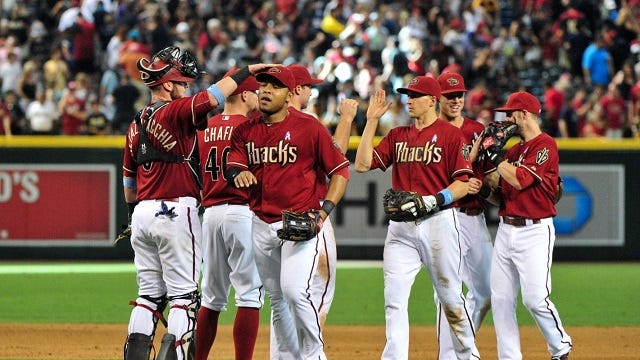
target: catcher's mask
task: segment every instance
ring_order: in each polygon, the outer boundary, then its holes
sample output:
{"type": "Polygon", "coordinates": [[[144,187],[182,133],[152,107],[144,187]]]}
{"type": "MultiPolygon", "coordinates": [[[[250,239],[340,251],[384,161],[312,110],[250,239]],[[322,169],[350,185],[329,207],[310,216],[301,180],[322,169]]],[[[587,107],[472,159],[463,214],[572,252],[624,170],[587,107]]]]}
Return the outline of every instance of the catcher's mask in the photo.
{"type": "Polygon", "coordinates": [[[147,86],[152,87],[169,81],[180,82],[190,82],[199,77],[202,73],[198,67],[195,57],[188,51],[181,52],[179,48],[174,46],[170,46],[160,51],[149,60],[145,58],[138,59],[137,66],[141,74],[141,78],[147,86]]]}

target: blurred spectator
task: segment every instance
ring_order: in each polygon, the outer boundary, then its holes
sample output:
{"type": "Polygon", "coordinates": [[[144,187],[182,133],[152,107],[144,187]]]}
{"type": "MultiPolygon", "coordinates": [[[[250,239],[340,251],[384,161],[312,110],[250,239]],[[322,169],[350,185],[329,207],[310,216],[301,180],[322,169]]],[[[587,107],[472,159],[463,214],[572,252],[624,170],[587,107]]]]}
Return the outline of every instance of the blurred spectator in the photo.
{"type": "Polygon", "coordinates": [[[10,52],[7,57],[7,62],[3,63],[0,67],[0,79],[2,82],[2,95],[10,91],[15,91],[16,89],[17,82],[22,72],[22,65],[18,60],[17,56],[14,52],[10,52]]]}
{"type": "Polygon", "coordinates": [[[70,76],[70,72],[68,67],[62,56],[62,51],[58,46],[52,48],[50,58],[43,64],[43,73],[46,89],[53,89],[53,96],[52,100],[56,102],[61,98],[63,90],[65,90],[70,76]]]}
{"type": "MultiPolygon", "coordinates": [[[[545,122],[542,127],[551,137],[567,137],[567,134],[560,131],[560,121],[562,112],[565,105],[565,100],[567,96],[567,92],[571,84],[568,74],[563,74],[556,80],[548,79],[545,84],[546,90],[543,98],[545,106],[545,113],[544,120],[545,122]]],[[[564,125],[562,129],[566,129],[564,125]]]]}
{"type": "Polygon", "coordinates": [[[109,133],[109,122],[105,114],[101,110],[101,106],[100,102],[96,97],[90,101],[90,110],[87,116],[86,121],[86,135],[105,135],[109,133]]]}
{"type": "Polygon", "coordinates": [[[49,89],[45,91],[41,89],[37,91],[35,100],[28,104],[26,112],[26,116],[29,121],[30,133],[36,135],[54,135],[59,117],[55,104],[53,101],[53,90],[49,89]]]}
{"type": "Polygon", "coordinates": [[[51,46],[51,38],[48,34],[44,24],[40,20],[36,20],[31,23],[28,40],[25,45],[25,50],[29,58],[33,60],[37,60],[39,64],[44,64],[49,57],[51,46]]]}
{"type": "Polygon", "coordinates": [[[68,85],[68,90],[63,95],[58,104],[58,111],[61,115],[62,119],[62,135],[78,135],[84,132],[85,126],[85,121],[87,117],[86,102],[84,98],[77,96],[76,91],[78,88],[75,81],[71,81],[68,85]]]}
{"type": "Polygon", "coordinates": [[[214,47],[218,44],[223,29],[221,21],[215,18],[212,18],[207,21],[206,26],[206,31],[200,34],[196,46],[196,54],[199,64],[205,64],[214,47]]]}
{"type": "Polygon", "coordinates": [[[606,93],[600,99],[601,113],[600,117],[607,120],[606,135],[609,138],[617,139],[622,137],[622,132],[623,128],[626,124],[626,105],[624,100],[620,95],[619,91],[615,83],[612,82],[608,85],[606,93]]]}
{"type": "Polygon", "coordinates": [[[22,72],[16,83],[16,92],[20,100],[20,104],[24,108],[36,98],[36,93],[39,88],[43,88],[43,77],[41,71],[42,67],[36,58],[24,62],[22,72]]]}
{"type": "Polygon", "coordinates": [[[149,48],[142,42],[140,33],[136,28],[129,30],[127,35],[127,39],[122,46],[119,53],[119,58],[120,64],[123,69],[128,75],[131,80],[131,82],[138,90],[140,94],[144,94],[144,96],[140,96],[138,101],[135,106],[138,108],[144,107],[148,102],[150,95],[146,86],[140,76],[140,72],[137,67],[137,59],[144,58],[150,59],[151,56],[149,48]]]}
{"type": "Polygon", "coordinates": [[[0,45],[0,67],[9,61],[9,54],[14,54],[17,61],[21,61],[22,57],[22,50],[16,41],[15,37],[9,34],[0,45]]]}
{"type": "Polygon", "coordinates": [[[5,135],[5,137],[10,138],[12,137],[11,126],[11,117],[9,113],[9,111],[4,103],[0,97],[0,120],[1,124],[0,129],[0,135],[5,135]]]}
{"type": "Polygon", "coordinates": [[[116,32],[111,36],[106,46],[107,68],[111,69],[115,69],[120,67],[120,51],[125,41],[126,41],[128,28],[126,25],[120,24],[117,28],[116,32]]]}
{"type": "Polygon", "coordinates": [[[98,69],[96,61],[96,34],[95,25],[91,22],[87,20],[79,13],[77,18],[75,24],[65,30],[70,34],[71,40],[68,44],[68,46],[63,48],[68,54],[67,59],[70,60],[70,69],[73,74],[83,72],[92,75],[96,73],[98,69]]]}
{"type": "Polygon", "coordinates": [[[611,56],[605,47],[605,43],[602,34],[597,34],[594,42],[585,49],[582,59],[582,64],[584,80],[587,85],[607,87],[611,79],[613,71],[613,64],[611,56]]]}
{"type": "Polygon", "coordinates": [[[136,103],[141,96],[141,94],[138,88],[132,84],[131,80],[127,73],[122,73],[119,86],[115,88],[112,94],[114,109],[114,114],[112,124],[113,132],[117,134],[125,134],[131,122],[134,118],[137,112],[136,103]]]}
{"type": "Polygon", "coordinates": [[[11,118],[11,131],[13,135],[21,135],[26,133],[27,127],[27,123],[24,109],[16,92],[11,90],[4,94],[4,103],[8,110],[11,118]]]}

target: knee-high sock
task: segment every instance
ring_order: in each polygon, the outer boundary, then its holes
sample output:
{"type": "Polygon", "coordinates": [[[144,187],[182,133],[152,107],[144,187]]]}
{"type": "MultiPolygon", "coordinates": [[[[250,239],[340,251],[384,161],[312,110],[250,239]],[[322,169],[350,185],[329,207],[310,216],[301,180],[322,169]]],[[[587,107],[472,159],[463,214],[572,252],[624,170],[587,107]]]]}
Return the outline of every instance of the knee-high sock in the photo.
{"type": "Polygon", "coordinates": [[[235,347],[235,360],[250,360],[253,358],[253,354],[258,332],[259,324],[259,309],[244,307],[239,307],[237,311],[234,323],[233,335],[235,347]]]}
{"type": "Polygon", "coordinates": [[[198,314],[196,333],[196,345],[195,360],[206,360],[215,339],[217,332],[220,312],[209,309],[205,307],[201,307],[198,314]]]}

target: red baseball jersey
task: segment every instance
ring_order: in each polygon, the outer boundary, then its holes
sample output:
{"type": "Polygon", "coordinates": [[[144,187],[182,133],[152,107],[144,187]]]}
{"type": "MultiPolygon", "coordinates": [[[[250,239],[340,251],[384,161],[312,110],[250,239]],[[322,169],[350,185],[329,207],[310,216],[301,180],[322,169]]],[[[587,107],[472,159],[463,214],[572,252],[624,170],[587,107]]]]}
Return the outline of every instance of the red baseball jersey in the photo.
{"type": "Polygon", "coordinates": [[[499,211],[499,215],[530,218],[537,219],[551,217],[556,215],[556,209],[553,202],[559,174],[559,155],[556,141],[550,136],[544,132],[527,142],[521,142],[510,148],[505,155],[505,159],[518,168],[516,173],[522,189],[518,190],[502,179],[499,181],[502,188],[503,199],[499,211]]]}
{"type": "Polygon", "coordinates": [[[260,119],[253,119],[238,126],[233,132],[231,152],[229,156],[228,166],[250,171],[258,178],[258,184],[250,187],[249,204],[254,213],[268,224],[282,220],[281,210],[303,211],[320,208],[317,188],[319,170],[329,175],[349,165],[349,162],[334,144],[328,130],[319,122],[304,116],[290,110],[288,115],[281,123],[267,124],[260,119]]]}
{"type": "MultiPolygon", "coordinates": [[[[484,125],[477,121],[465,117],[463,123],[460,129],[462,131],[465,142],[466,150],[469,154],[470,152],[474,141],[480,136],[484,129],[484,125]]],[[[462,208],[483,209],[485,208],[485,200],[477,194],[469,194],[458,200],[458,206],[462,208]]],[[[472,167],[474,174],[473,176],[481,180],[484,180],[484,166],[483,162],[473,162],[472,167]]]]}
{"type": "Polygon", "coordinates": [[[237,205],[248,204],[248,190],[235,188],[228,184],[224,175],[229,153],[231,149],[231,137],[234,130],[237,126],[249,120],[248,118],[242,115],[223,115],[219,114],[209,118],[207,128],[202,131],[198,131],[198,141],[201,171],[203,175],[202,182],[203,187],[202,198],[203,206],[207,207],[222,204],[235,204],[237,205]]]}
{"type": "Polygon", "coordinates": [[[62,113],[62,135],[79,135],[81,128],[83,124],[84,120],[71,114],[80,111],[84,111],[86,103],[83,99],[73,96],[75,97],[68,97],[64,105],[64,109],[62,113]]]}
{"type": "Polygon", "coordinates": [[[378,168],[384,171],[392,164],[392,187],[397,190],[414,191],[423,196],[435,194],[448,186],[455,180],[467,181],[473,173],[468,161],[468,150],[461,130],[455,126],[442,119],[437,119],[434,123],[423,129],[419,130],[413,125],[397,127],[392,129],[388,133],[374,149],[371,169],[378,168]]]}
{"type": "MultiPolygon", "coordinates": [[[[137,200],[161,199],[188,196],[200,199],[200,189],[195,177],[201,169],[192,168],[189,161],[178,163],[155,161],[143,164],[137,164],[136,160],[139,137],[139,128],[133,120],[127,133],[123,164],[123,176],[137,179],[137,200]]],[[[147,123],[146,132],[150,141],[158,150],[177,155],[183,155],[187,159],[195,155],[197,150],[196,135],[196,127],[206,120],[208,112],[213,109],[206,91],[202,91],[193,96],[177,99],[162,105],[153,114],[147,123]]]]}

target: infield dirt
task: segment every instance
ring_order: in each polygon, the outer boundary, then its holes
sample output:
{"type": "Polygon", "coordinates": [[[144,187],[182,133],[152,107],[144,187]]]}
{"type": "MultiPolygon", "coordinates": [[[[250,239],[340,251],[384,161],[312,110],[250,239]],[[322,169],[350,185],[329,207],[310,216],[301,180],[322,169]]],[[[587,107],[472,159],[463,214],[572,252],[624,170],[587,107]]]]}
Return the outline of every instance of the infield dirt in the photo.
{"type": "MultiPolygon", "coordinates": [[[[0,324],[0,359],[63,359],[67,360],[102,359],[121,359],[127,328],[125,324],[0,324]]],[[[615,359],[636,360],[640,359],[640,327],[566,327],[574,342],[574,350],[571,355],[571,360],[590,360],[615,359]]],[[[325,352],[330,360],[340,360],[379,359],[384,343],[384,326],[360,326],[328,325],[325,331],[325,352]]],[[[435,328],[431,326],[411,326],[410,359],[435,359],[437,352],[435,337],[435,328]]],[[[526,326],[521,328],[521,340],[524,360],[546,360],[550,359],[544,340],[536,327],[526,326]]],[[[218,331],[218,335],[209,359],[226,360],[233,360],[232,325],[221,325],[218,331]]],[[[495,335],[492,326],[485,326],[479,332],[477,342],[483,359],[497,359],[495,335]]],[[[268,359],[269,330],[267,325],[261,325],[254,359],[268,359]]],[[[159,327],[155,342],[158,342],[165,330],[159,327]]]]}

